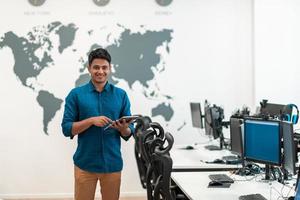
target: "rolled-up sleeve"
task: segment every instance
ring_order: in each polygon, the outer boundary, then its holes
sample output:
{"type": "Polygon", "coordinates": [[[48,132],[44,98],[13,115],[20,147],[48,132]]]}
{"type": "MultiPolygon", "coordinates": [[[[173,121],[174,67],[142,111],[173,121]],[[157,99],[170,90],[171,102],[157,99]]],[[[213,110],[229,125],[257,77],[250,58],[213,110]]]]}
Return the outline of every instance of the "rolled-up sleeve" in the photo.
{"type": "Polygon", "coordinates": [[[71,139],[74,137],[72,133],[72,128],[73,122],[79,121],[78,120],[78,108],[76,99],[76,95],[74,91],[72,90],[66,98],[65,101],[65,105],[63,119],[61,125],[63,134],[67,137],[70,137],[71,139]]]}
{"type": "MultiPolygon", "coordinates": [[[[121,118],[123,116],[131,116],[131,112],[130,107],[131,107],[129,99],[125,91],[123,99],[123,106],[121,114],[121,118]]],[[[133,124],[130,124],[129,127],[131,131],[131,133],[128,137],[127,135],[126,137],[121,135],[122,138],[127,141],[128,139],[129,141],[129,139],[134,132],[135,130],[133,124]]]]}

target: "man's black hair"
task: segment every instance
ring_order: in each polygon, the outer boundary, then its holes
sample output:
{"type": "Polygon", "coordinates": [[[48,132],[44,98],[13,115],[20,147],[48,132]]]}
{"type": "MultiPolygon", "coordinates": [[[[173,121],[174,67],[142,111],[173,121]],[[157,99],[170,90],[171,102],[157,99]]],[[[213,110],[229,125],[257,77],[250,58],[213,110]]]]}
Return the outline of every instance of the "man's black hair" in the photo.
{"type": "Polygon", "coordinates": [[[107,60],[110,65],[111,61],[111,57],[107,50],[102,48],[98,48],[90,52],[89,56],[88,57],[89,66],[90,66],[94,59],[103,59],[107,60]]]}

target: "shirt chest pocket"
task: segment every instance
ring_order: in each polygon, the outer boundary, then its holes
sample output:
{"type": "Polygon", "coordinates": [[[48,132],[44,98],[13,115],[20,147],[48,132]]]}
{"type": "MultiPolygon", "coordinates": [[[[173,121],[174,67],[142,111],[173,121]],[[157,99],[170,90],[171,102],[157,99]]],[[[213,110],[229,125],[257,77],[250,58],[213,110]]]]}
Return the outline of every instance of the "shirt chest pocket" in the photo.
{"type": "Polygon", "coordinates": [[[107,101],[109,102],[105,102],[105,107],[104,105],[103,110],[106,115],[111,117],[111,119],[115,120],[119,118],[121,114],[122,108],[121,104],[119,103],[121,102],[115,101],[107,101]]]}
{"type": "Polygon", "coordinates": [[[99,115],[98,114],[98,110],[99,110],[98,106],[99,107],[96,102],[89,101],[87,100],[83,100],[85,101],[80,101],[79,104],[79,114],[80,118],[84,119],[90,117],[99,115]]]}

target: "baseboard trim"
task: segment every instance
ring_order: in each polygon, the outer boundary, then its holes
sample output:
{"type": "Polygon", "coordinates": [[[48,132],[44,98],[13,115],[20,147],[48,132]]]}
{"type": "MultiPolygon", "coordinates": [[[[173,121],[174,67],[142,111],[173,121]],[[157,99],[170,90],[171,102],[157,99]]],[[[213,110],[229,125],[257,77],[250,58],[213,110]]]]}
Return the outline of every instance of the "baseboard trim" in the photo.
{"type": "MultiPolygon", "coordinates": [[[[38,199],[36,198],[43,199],[56,199],[67,198],[71,198],[75,195],[72,193],[50,193],[48,194],[0,194],[0,200],[5,199],[29,199],[27,198],[34,199],[38,199]]],[[[120,197],[146,197],[146,191],[144,192],[124,192],[120,193],[120,197]]],[[[96,193],[96,197],[100,197],[100,195],[96,193]]]]}

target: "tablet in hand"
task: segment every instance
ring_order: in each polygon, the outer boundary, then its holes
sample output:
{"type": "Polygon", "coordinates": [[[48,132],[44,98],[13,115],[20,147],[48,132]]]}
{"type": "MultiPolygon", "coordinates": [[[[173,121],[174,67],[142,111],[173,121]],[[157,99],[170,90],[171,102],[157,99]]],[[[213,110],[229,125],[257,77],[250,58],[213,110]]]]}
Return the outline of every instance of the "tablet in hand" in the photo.
{"type": "MultiPolygon", "coordinates": [[[[131,123],[135,122],[136,119],[140,117],[141,116],[135,115],[131,115],[133,116],[124,116],[120,118],[117,120],[115,121],[119,121],[122,122],[123,120],[124,118],[126,122],[127,123],[131,122],[131,123]]],[[[104,126],[104,130],[106,130],[112,126],[112,122],[110,123],[105,127],[104,126]]]]}
{"type": "Polygon", "coordinates": [[[133,116],[124,116],[118,119],[119,120],[116,120],[122,122],[125,118],[126,123],[131,122],[133,122],[138,118],[140,117],[136,115],[131,115],[133,116]]]}

